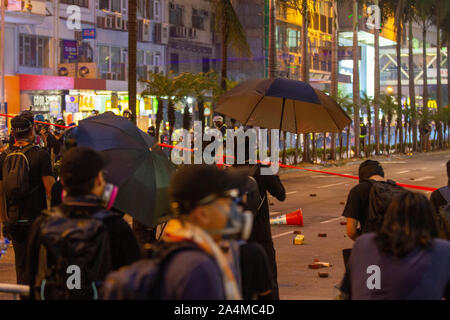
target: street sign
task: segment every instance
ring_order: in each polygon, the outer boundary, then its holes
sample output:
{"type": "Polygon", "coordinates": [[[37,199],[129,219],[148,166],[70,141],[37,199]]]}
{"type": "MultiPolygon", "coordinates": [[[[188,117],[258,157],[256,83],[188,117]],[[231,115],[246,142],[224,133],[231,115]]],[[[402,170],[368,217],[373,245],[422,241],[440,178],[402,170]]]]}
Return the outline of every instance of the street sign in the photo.
{"type": "Polygon", "coordinates": [[[63,40],[63,51],[64,59],[69,60],[75,60],[78,58],[77,51],[77,41],[73,40],[63,40]]]}
{"type": "Polygon", "coordinates": [[[96,29],[94,28],[90,28],[92,29],[82,29],[82,39],[96,39],[96,29]]]}

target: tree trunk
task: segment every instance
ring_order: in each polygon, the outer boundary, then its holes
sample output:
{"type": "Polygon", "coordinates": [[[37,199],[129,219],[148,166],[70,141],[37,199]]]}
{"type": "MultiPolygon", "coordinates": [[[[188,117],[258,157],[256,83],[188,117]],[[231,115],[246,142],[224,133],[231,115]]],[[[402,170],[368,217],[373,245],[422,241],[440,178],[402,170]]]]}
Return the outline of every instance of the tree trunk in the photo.
{"type": "Polygon", "coordinates": [[[412,21],[411,17],[409,21],[408,44],[408,49],[409,53],[408,62],[409,68],[408,66],[409,72],[409,85],[410,107],[412,112],[411,116],[412,134],[412,151],[415,152],[417,151],[417,126],[416,111],[415,88],[414,77],[413,51],[412,42],[413,44],[412,21]]]}
{"type": "Polygon", "coordinates": [[[137,8],[136,1],[132,0],[128,0],[128,86],[129,104],[129,108],[133,115],[133,120],[136,125],[137,119],[136,104],[137,84],[136,58],[137,50],[137,25],[136,14],[137,8]]]}
{"type": "Polygon", "coordinates": [[[383,114],[381,121],[381,154],[384,154],[385,148],[385,117],[383,114]]]}
{"type": "MultiPolygon", "coordinates": [[[[422,122],[422,126],[428,123],[428,88],[427,65],[427,58],[426,41],[427,29],[425,21],[422,26],[423,44],[422,51],[423,67],[423,95],[422,118],[423,116],[422,122]]],[[[422,152],[424,151],[423,149],[428,150],[428,135],[422,135],[422,152]]]]}
{"type": "Polygon", "coordinates": [[[199,117],[199,121],[201,121],[202,125],[202,131],[205,126],[204,106],[204,101],[203,97],[199,96],[196,100],[197,100],[198,113],[199,117]]]}
{"type": "MultiPolygon", "coordinates": [[[[302,0],[302,42],[301,65],[301,69],[302,81],[309,83],[309,66],[308,43],[308,0],[302,0]]],[[[310,137],[308,132],[304,136],[304,157],[303,161],[311,162],[310,141],[310,137]]]]}
{"type": "Polygon", "coordinates": [[[397,109],[398,107],[397,115],[399,143],[399,147],[398,150],[400,153],[404,153],[403,138],[403,130],[402,115],[403,113],[401,101],[402,97],[402,87],[401,58],[402,33],[402,24],[401,13],[396,18],[396,39],[397,71],[397,109]]]}
{"type": "Polygon", "coordinates": [[[347,142],[346,140],[347,154],[347,159],[351,158],[350,157],[351,151],[351,146],[349,145],[350,143],[350,126],[351,125],[347,126],[347,140],[346,138],[347,142]]]}
{"type": "Polygon", "coordinates": [[[295,148],[294,159],[294,163],[295,165],[298,164],[298,156],[299,142],[299,138],[300,138],[299,134],[295,134],[295,148]]]}
{"type": "Polygon", "coordinates": [[[387,146],[387,155],[391,154],[390,153],[391,145],[391,126],[392,120],[389,120],[388,118],[388,123],[387,125],[388,129],[387,146]]]}
{"type": "Polygon", "coordinates": [[[161,123],[163,120],[163,101],[159,96],[157,100],[158,104],[158,107],[156,115],[156,126],[155,130],[156,136],[156,140],[159,141],[160,127],[161,123]]]}
{"type": "MultiPolygon", "coordinates": [[[[374,51],[375,49],[374,56],[374,98],[373,102],[374,106],[374,113],[375,121],[374,119],[375,131],[375,147],[376,155],[380,154],[380,135],[379,128],[380,124],[379,115],[379,110],[380,88],[380,77],[379,54],[379,30],[375,28],[374,31],[374,51]]],[[[375,0],[375,5],[378,5],[379,0],[375,0]]]]}
{"type": "Polygon", "coordinates": [[[175,104],[173,100],[169,98],[168,102],[168,106],[167,113],[169,125],[169,134],[170,140],[172,143],[172,135],[174,130],[175,122],[175,104]]]}
{"type": "Polygon", "coordinates": [[[324,138],[323,145],[323,161],[325,162],[327,160],[326,155],[327,155],[326,150],[326,133],[323,133],[323,140],[324,138]]]}
{"type": "Polygon", "coordinates": [[[360,97],[359,74],[359,68],[358,45],[358,5],[357,0],[353,0],[353,80],[353,94],[354,116],[354,126],[355,148],[355,157],[360,157],[360,117],[359,113],[360,103],[360,97]]]}
{"type": "MultiPolygon", "coordinates": [[[[338,22],[338,18],[337,1],[333,0],[332,5],[333,9],[332,28],[332,39],[331,62],[331,95],[336,101],[338,94],[338,35],[339,29],[338,22]]],[[[331,132],[331,144],[330,151],[332,160],[336,160],[336,134],[331,132]]]]}
{"type": "Polygon", "coordinates": [[[285,164],[286,164],[286,131],[282,131],[283,146],[282,159],[282,163],[285,164]]]}
{"type": "Polygon", "coordinates": [[[343,160],[342,159],[343,139],[342,132],[339,132],[339,161],[343,160]]]}
{"type": "Polygon", "coordinates": [[[276,53],[276,0],[269,0],[269,41],[268,56],[269,54],[268,61],[268,78],[272,78],[276,77],[277,68],[276,59],[277,54],[276,53]]]}
{"type": "MultiPolygon", "coordinates": [[[[437,31],[436,36],[436,49],[437,53],[436,57],[437,73],[437,90],[436,97],[437,109],[440,113],[442,106],[442,93],[441,70],[441,39],[440,35],[441,31],[440,18],[441,11],[440,0],[438,0],[436,6],[436,15],[435,13],[436,21],[436,27],[437,31]]],[[[443,149],[442,123],[439,118],[436,122],[437,137],[438,141],[437,146],[438,149],[443,149]]]]}
{"type": "Polygon", "coordinates": [[[314,133],[312,133],[312,159],[313,163],[317,161],[317,153],[316,138],[316,134],[314,133]]]}

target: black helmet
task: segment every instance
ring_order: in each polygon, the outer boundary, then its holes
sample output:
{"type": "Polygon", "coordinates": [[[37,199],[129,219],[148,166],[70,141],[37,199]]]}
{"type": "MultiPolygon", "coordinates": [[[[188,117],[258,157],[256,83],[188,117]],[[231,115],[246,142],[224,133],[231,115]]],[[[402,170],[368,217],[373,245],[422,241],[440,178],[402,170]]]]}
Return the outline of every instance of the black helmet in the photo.
{"type": "Polygon", "coordinates": [[[127,119],[132,121],[134,120],[134,116],[131,111],[132,110],[126,109],[123,112],[123,117],[127,119]]]}

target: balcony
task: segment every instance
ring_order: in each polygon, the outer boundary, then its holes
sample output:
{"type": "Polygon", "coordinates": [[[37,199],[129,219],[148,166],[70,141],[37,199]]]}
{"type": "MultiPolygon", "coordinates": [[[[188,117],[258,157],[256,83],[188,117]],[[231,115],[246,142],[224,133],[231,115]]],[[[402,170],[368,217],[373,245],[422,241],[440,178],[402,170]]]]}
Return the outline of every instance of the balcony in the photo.
{"type": "Polygon", "coordinates": [[[27,1],[21,1],[26,3],[22,10],[18,11],[12,11],[11,3],[9,6],[10,10],[7,8],[5,16],[5,22],[8,23],[26,25],[38,25],[43,23],[47,13],[46,8],[46,0],[35,0],[31,1],[25,0],[27,1]]]}

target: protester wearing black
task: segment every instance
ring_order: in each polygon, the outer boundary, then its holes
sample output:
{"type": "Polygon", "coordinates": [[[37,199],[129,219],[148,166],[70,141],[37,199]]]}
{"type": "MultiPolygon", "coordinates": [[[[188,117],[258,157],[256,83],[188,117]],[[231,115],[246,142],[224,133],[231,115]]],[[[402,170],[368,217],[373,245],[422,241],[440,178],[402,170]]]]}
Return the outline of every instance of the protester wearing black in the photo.
{"type": "Polygon", "coordinates": [[[351,189],[342,215],[347,218],[347,236],[354,241],[364,228],[366,220],[368,216],[369,200],[370,191],[372,187],[372,183],[368,180],[382,180],[384,177],[384,171],[378,161],[370,160],[366,160],[359,166],[359,184],[351,189]],[[358,229],[358,222],[360,226],[358,229]]]}
{"type": "MultiPolygon", "coordinates": [[[[63,251],[59,248],[51,247],[48,243],[48,230],[55,220],[62,225],[71,223],[80,228],[78,232],[81,237],[86,231],[81,228],[85,225],[94,224],[94,220],[100,223],[95,230],[99,230],[96,236],[79,243],[76,237],[67,239],[71,233],[66,230],[60,230],[60,241],[53,246],[61,246],[63,242],[66,249],[75,246],[81,250],[89,247],[80,256],[84,258],[88,256],[99,261],[87,261],[87,265],[94,266],[100,266],[95,281],[95,285],[99,285],[108,272],[132,263],[140,258],[139,247],[130,227],[120,216],[110,212],[104,206],[107,186],[102,171],[106,163],[105,158],[95,151],[84,147],[75,147],[66,152],[63,158],[61,168],[61,177],[64,184],[65,196],[61,205],[41,216],[33,225],[28,245],[26,280],[31,287],[31,299],[43,299],[41,292],[44,281],[54,283],[56,276],[51,273],[41,274],[40,270],[44,264],[48,271],[54,269],[59,270],[60,265],[50,263],[57,261],[62,254],[63,261],[70,261],[77,259],[71,250],[63,251]],[[98,234],[104,230],[105,235],[101,247],[95,247],[98,234]],[[43,259],[42,252],[44,247],[48,259],[43,259]],[[52,256],[52,252],[60,252],[57,256],[52,256]]],[[[59,284],[63,289],[67,278],[70,274],[56,275],[65,283],[59,284]]],[[[81,269],[81,278],[92,272],[91,268],[81,269]]],[[[59,297],[55,292],[51,292],[50,298],[59,297]]],[[[57,231],[53,237],[59,237],[57,231]]]]}
{"type": "Polygon", "coordinates": [[[431,299],[438,300],[450,298],[450,241],[439,239],[434,217],[428,200],[424,195],[407,191],[403,192],[394,197],[385,215],[383,226],[378,232],[365,234],[357,238],[353,248],[344,279],[341,285],[341,292],[350,299],[359,300],[363,299],[376,300],[386,299],[391,300],[426,300],[431,299]]]}
{"type": "Polygon", "coordinates": [[[447,213],[450,209],[450,159],[446,165],[447,169],[448,181],[448,185],[440,188],[432,192],[430,198],[431,206],[434,213],[441,232],[441,237],[450,240],[450,222],[449,217],[447,213]]]}
{"type": "Polygon", "coordinates": [[[50,159],[48,152],[32,144],[34,140],[34,118],[24,114],[15,117],[11,122],[12,130],[15,140],[15,144],[0,155],[0,199],[1,203],[0,208],[0,214],[5,227],[5,234],[12,239],[15,255],[15,260],[17,283],[21,284],[25,283],[24,275],[26,262],[25,260],[27,239],[29,235],[31,226],[34,220],[39,217],[42,210],[47,208],[47,200],[50,200],[50,193],[54,180],[50,159]],[[15,187],[10,184],[15,181],[23,186],[28,184],[28,188],[24,191],[22,196],[18,197],[13,196],[9,190],[15,187]],[[19,167],[15,167],[5,168],[12,163],[8,161],[14,158],[19,167]],[[27,179],[27,181],[18,181],[21,179],[27,179]]]}

